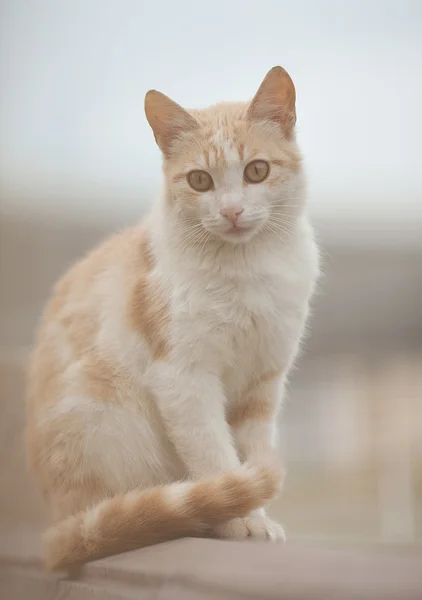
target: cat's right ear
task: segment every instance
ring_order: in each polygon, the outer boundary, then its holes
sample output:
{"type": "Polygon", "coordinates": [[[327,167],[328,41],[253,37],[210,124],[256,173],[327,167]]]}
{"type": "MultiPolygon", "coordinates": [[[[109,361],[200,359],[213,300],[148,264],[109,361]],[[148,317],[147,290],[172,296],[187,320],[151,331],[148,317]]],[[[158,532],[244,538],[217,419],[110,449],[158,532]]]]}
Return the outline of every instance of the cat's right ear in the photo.
{"type": "Polygon", "coordinates": [[[145,97],[145,113],[148,121],[153,131],[156,142],[163,153],[167,157],[170,155],[172,143],[182,133],[197,128],[199,125],[195,118],[178,104],[163,94],[155,90],[149,90],[145,97]]]}

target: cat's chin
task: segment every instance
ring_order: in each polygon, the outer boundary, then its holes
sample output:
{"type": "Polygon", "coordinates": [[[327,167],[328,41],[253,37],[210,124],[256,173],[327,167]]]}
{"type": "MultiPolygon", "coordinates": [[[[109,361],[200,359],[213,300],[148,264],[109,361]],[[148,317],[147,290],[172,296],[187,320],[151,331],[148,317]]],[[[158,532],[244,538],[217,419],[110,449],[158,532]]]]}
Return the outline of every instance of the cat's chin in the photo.
{"type": "Polygon", "coordinates": [[[233,244],[238,244],[245,243],[249,241],[255,236],[259,229],[260,228],[254,227],[235,227],[230,229],[222,231],[217,232],[218,237],[226,242],[233,244]]]}

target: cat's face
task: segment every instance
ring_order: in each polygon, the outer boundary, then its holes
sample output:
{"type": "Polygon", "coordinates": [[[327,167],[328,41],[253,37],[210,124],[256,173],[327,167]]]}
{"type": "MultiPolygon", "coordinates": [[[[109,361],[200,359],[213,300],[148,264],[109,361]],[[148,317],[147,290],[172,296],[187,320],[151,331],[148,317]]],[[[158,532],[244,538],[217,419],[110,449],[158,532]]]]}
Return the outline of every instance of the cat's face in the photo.
{"type": "Polygon", "coordinates": [[[289,76],[280,67],[269,72],[251,104],[221,104],[204,110],[186,111],[158,92],[149,92],[146,101],[146,112],[158,143],[163,152],[169,209],[200,238],[204,230],[230,243],[245,243],[263,229],[281,234],[289,228],[300,209],[297,188],[301,184],[300,171],[300,158],[293,139],[294,113],[294,88],[289,76]]]}

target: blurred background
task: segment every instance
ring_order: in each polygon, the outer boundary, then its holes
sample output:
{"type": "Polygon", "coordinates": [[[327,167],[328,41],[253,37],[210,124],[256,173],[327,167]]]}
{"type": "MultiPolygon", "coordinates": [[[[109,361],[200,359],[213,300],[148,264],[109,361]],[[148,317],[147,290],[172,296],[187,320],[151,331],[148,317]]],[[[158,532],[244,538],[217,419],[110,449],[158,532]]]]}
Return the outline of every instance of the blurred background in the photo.
{"type": "Polygon", "coordinates": [[[158,88],[186,107],[199,107],[222,100],[243,100],[252,97],[266,72],[277,63],[287,68],[297,86],[298,136],[308,170],[310,210],[322,248],[323,274],[314,304],[308,339],[292,376],[281,424],[281,448],[288,470],[285,491],[271,508],[292,538],[363,544],[416,545],[422,541],[422,179],[421,171],[422,108],[422,3],[418,1],[265,1],[257,3],[217,0],[212,3],[128,0],[2,0],[0,7],[0,396],[0,529],[35,530],[44,524],[42,504],[25,471],[23,436],[25,366],[37,319],[52,285],[65,268],[108,233],[140,219],[160,189],[160,156],[143,113],[143,97],[148,88],[158,88]]]}

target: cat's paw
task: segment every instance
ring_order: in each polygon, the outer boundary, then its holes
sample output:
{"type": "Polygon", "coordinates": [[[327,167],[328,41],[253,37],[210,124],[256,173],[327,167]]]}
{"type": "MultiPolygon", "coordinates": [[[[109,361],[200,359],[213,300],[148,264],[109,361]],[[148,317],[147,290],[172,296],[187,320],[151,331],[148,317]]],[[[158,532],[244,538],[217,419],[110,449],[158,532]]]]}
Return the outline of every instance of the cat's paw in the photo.
{"type": "Polygon", "coordinates": [[[260,540],[268,540],[274,542],[285,542],[285,533],[283,527],[268,517],[266,516],[251,516],[243,518],[236,518],[224,523],[217,525],[214,530],[215,534],[220,538],[227,539],[243,540],[249,538],[260,540]]]}

